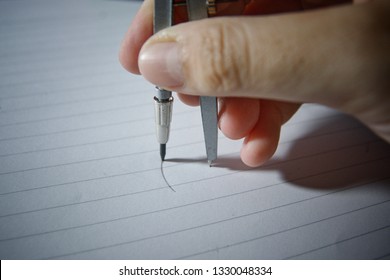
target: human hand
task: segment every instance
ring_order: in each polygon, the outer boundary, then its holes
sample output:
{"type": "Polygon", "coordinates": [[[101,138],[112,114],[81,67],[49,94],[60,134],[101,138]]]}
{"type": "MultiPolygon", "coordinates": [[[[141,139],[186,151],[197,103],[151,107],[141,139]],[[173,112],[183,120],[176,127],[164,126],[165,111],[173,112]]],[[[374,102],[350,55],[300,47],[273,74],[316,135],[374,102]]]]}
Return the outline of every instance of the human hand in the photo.
{"type": "Polygon", "coordinates": [[[388,75],[390,66],[389,48],[390,2],[378,0],[372,3],[295,14],[249,17],[220,17],[177,25],[162,31],[152,36],[152,20],[153,16],[152,1],[145,1],[124,39],[120,54],[121,64],[132,73],[141,74],[152,83],[170,90],[180,92],[179,96],[186,104],[195,105],[198,101],[197,95],[218,96],[220,100],[219,127],[225,135],[233,139],[245,138],[241,152],[242,161],[250,166],[258,166],[272,156],[277,147],[281,125],[292,116],[302,102],[314,102],[330,106],[355,116],[380,136],[390,142],[390,108],[388,75]]]}

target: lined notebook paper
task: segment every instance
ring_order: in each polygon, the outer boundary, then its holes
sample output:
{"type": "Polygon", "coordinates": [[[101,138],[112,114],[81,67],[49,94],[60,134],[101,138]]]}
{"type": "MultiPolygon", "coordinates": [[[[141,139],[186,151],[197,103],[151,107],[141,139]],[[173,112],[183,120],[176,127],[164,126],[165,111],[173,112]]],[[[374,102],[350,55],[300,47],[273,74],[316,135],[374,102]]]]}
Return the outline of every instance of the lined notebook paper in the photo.
{"type": "Polygon", "coordinates": [[[219,134],[219,158],[211,169],[206,161],[199,108],[188,107],[175,100],[171,136],[163,169],[167,181],[177,192],[170,189],[162,176],[158,148],[154,133],[153,87],[141,78],[125,72],[118,63],[117,54],[122,37],[140,4],[136,1],[73,0],[69,1],[38,0],[34,1],[0,1],[0,259],[390,259],[390,147],[356,121],[331,109],[315,105],[306,105],[284,126],[279,147],[274,157],[263,167],[252,169],[244,166],[239,159],[240,141],[232,141],[219,134]]]}

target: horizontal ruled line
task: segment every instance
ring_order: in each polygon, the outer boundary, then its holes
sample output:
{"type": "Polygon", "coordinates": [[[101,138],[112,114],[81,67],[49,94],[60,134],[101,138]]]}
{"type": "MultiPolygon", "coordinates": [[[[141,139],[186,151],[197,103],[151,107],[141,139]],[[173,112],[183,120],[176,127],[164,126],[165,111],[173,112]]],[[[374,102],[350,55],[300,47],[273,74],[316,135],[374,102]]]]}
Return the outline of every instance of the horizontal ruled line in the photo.
{"type": "Polygon", "coordinates": [[[352,237],[345,238],[336,242],[331,243],[314,249],[302,252],[302,253],[290,256],[284,259],[294,259],[294,258],[309,254],[333,246],[355,239],[374,233],[380,231],[390,228],[390,224],[386,226],[380,227],[376,229],[368,231],[364,233],[356,235],[350,236],[352,237]]]}
{"type": "MultiPolygon", "coordinates": [[[[312,200],[327,195],[334,194],[329,192],[329,194],[321,195],[317,197],[299,201],[292,203],[254,212],[243,215],[214,222],[201,225],[161,234],[130,241],[104,246],[99,247],[87,250],[83,250],[67,254],[63,254],[49,257],[46,259],[54,259],[58,258],[67,257],[74,255],[85,253],[89,253],[94,251],[116,247],[130,244],[152,239],[163,237],[187,231],[206,227],[246,217],[259,214],[281,208],[300,203],[304,201],[312,200]]],[[[349,211],[326,218],[292,228],[256,238],[257,240],[278,234],[283,233],[307,226],[313,225],[321,222],[350,214],[359,211],[383,204],[389,202],[390,200],[386,200],[381,202],[349,211]]],[[[182,259],[189,258],[196,255],[194,253],[193,255],[181,257],[178,257],[178,259],[182,259]]],[[[230,247],[233,245],[228,245],[221,248],[217,248],[220,250],[226,247],[230,247]]],[[[216,251],[213,249],[208,252],[216,251]]],[[[243,244],[244,241],[239,243],[243,244]]],[[[250,240],[249,242],[255,240],[250,240]]],[[[203,252],[199,254],[203,254],[203,252]]]]}
{"type": "MultiPolygon", "coordinates": [[[[269,234],[264,235],[254,238],[242,241],[232,244],[231,244],[218,248],[218,250],[222,250],[227,248],[244,244],[270,237],[280,234],[310,226],[316,224],[336,218],[344,216],[356,212],[374,207],[380,205],[384,204],[389,202],[390,200],[386,200],[381,202],[349,211],[341,213],[336,215],[321,219],[308,223],[301,225],[289,228],[285,230],[280,231],[269,234]]],[[[216,249],[212,249],[210,250],[204,251],[189,255],[180,257],[177,259],[187,259],[204,254],[209,253],[216,251],[216,249]]],[[[387,227],[385,228],[390,227],[390,226],[385,226],[387,227]]]]}

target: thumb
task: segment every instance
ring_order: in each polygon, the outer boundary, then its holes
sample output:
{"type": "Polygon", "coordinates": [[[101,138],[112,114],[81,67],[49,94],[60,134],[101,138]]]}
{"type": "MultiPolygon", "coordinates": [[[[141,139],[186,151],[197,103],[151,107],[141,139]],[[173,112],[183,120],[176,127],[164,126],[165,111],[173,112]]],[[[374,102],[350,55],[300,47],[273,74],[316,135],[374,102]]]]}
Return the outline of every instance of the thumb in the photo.
{"type": "Polygon", "coordinates": [[[378,83],[378,68],[372,61],[382,56],[386,52],[371,40],[374,36],[370,35],[368,41],[366,34],[378,31],[372,16],[376,12],[366,12],[375,9],[374,3],[370,4],[353,5],[302,13],[261,17],[220,17],[177,25],[162,31],[151,37],[141,49],[139,60],[140,71],[149,81],[159,86],[175,91],[196,95],[252,97],[297,102],[316,102],[336,107],[340,107],[347,95],[352,92],[365,94],[374,90],[372,86],[378,83]],[[364,80],[375,80],[371,83],[365,83],[364,80]]]}

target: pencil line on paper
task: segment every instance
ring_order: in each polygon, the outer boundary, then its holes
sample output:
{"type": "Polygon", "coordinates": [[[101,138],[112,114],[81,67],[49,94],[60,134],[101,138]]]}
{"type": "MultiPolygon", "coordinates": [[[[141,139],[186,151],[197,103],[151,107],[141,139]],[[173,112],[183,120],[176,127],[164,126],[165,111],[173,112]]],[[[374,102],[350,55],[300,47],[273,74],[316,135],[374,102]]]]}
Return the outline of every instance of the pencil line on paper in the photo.
{"type": "Polygon", "coordinates": [[[167,180],[164,172],[163,165],[164,161],[162,159],[161,161],[161,165],[160,170],[161,168],[161,173],[162,177],[169,188],[174,192],[176,192],[175,190],[170,184],[167,180]]]}

